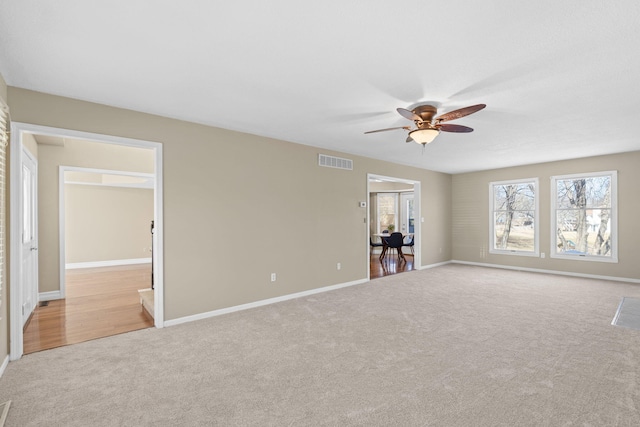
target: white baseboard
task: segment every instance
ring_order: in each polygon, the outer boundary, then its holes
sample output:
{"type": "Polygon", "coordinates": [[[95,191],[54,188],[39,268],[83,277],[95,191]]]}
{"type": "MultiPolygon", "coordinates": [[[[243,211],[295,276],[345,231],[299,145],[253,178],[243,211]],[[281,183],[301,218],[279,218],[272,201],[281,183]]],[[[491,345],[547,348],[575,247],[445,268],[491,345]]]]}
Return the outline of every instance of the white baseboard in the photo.
{"type": "Polygon", "coordinates": [[[369,282],[368,278],[359,280],[328,286],[282,296],[240,305],[216,310],[212,311],[165,321],[163,326],[172,326],[213,317],[234,312],[255,308],[276,303],[320,293],[325,292],[369,282]]]}
{"type": "Polygon", "coordinates": [[[419,270],[423,270],[437,267],[449,264],[453,261],[446,261],[444,262],[437,263],[433,264],[430,264],[425,266],[421,266],[419,270]]]}
{"type": "Polygon", "coordinates": [[[0,376],[1,378],[5,370],[8,365],[9,361],[9,357],[7,354],[4,359],[2,364],[0,366],[0,376]]]}
{"type": "Polygon", "coordinates": [[[596,275],[555,270],[551,270],[532,268],[501,265],[497,264],[471,262],[456,260],[452,260],[451,263],[470,265],[493,268],[521,271],[568,276],[587,278],[603,280],[626,282],[635,283],[640,283],[640,279],[610,276],[596,275]]]}
{"type": "Polygon", "coordinates": [[[139,258],[137,259],[109,260],[105,261],[86,262],[74,263],[69,263],[65,264],[65,269],[77,269],[86,268],[105,267],[126,265],[145,264],[153,262],[151,258],[139,258]]]}
{"type": "Polygon", "coordinates": [[[40,292],[38,296],[38,301],[45,301],[58,300],[63,298],[61,292],[58,290],[59,291],[40,292]]]}

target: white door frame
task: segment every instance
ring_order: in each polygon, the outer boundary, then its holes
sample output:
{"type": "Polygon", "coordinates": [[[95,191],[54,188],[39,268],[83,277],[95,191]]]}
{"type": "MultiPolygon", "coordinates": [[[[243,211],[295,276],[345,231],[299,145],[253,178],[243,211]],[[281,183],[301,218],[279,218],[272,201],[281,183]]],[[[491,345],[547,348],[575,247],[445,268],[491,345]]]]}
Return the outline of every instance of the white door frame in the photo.
{"type": "MultiPolygon", "coordinates": [[[[371,181],[376,179],[384,181],[399,182],[414,185],[414,216],[416,220],[414,224],[414,270],[421,270],[421,240],[422,220],[421,211],[422,213],[421,202],[421,182],[407,179],[367,173],[367,189],[366,200],[370,200],[370,190],[369,185],[371,181]]],[[[370,227],[370,206],[366,211],[366,215],[367,239],[365,249],[369,266],[370,263],[370,249],[369,238],[371,238],[370,227]]],[[[370,280],[370,268],[367,268],[367,279],[370,280]]]]}
{"type": "Polygon", "coordinates": [[[9,212],[10,234],[10,263],[9,267],[10,275],[9,287],[10,291],[10,360],[20,359],[23,353],[23,331],[20,325],[21,287],[23,282],[20,267],[22,260],[20,245],[20,233],[22,229],[22,220],[20,213],[22,202],[21,180],[22,140],[24,132],[60,137],[73,138],[103,143],[123,145],[132,147],[152,149],[154,153],[155,185],[154,198],[154,217],[155,231],[153,237],[153,251],[155,259],[153,272],[155,288],[154,303],[154,326],[161,329],[164,325],[164,302],[163,215],[163,173],[162,143],[72,130],[17,122],[11,122],[10,157],[9,161],[10,173],[10,208],[9,212]]]}

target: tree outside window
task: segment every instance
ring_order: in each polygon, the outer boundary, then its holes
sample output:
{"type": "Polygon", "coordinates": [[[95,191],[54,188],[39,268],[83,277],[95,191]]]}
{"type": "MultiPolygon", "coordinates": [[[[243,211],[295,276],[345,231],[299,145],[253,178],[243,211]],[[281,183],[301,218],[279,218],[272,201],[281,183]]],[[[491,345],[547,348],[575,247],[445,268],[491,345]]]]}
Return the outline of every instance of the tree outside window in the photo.
{"type": "Polygon", "coordinates": [[[553,208],[555,242],[552,254],[562,257],[585,258],[605,260],[616,260],[614,243],[616,226],[614,211],[615,207],[616,176],[615,172],[603,172],[591,174],[552,177],[553,190],[555,194],[555,202],[553,208]]]}
{"type": "Polygon", "coordinates": [[[530,255],[534,256],[538,254],[537,219],[538,204],[536,196],[538,182],[536,178],[532,179],[490,183],[491,211],[491,243],[490,252],[495,253],[530,255]]]}

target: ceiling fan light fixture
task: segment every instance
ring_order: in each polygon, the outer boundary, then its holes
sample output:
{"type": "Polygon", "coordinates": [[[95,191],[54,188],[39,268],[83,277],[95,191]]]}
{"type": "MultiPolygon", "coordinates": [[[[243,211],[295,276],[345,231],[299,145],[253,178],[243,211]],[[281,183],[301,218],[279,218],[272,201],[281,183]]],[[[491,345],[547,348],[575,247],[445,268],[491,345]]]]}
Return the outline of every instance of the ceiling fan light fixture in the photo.
{"type": "Polygon", "coordinates": [[[418,129],[409,133],[409,137],[413,139],[417,143],[422,145],[431,143],[439,134],[439,130],[435,129],[418,129]]]}

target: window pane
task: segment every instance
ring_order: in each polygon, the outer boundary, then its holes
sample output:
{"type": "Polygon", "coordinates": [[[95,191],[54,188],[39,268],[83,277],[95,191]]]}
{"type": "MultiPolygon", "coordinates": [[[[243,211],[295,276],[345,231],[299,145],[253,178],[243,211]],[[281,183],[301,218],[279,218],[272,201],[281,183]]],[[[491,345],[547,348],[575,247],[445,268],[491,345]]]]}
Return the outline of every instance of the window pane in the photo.
{"type": "Polygon", "coordinates": [[[575,179],[557,180],[557,208],[576,208],[599,207],[610,207],[610,198],[611,176],[602,176],[598,177],[588,177],[575,179]]]}
{"type": "Polygon", "coordinates": [[[535,251],[534,211],[512,211],[510,212],[495,212],[495,224],[494,229],[495,233],[494,240],[494,249],[506,250],[529,251],[535,251]]]}
{"type": "Polygon", "coordinates": [[[396,194],[383,194],[379,193],[377,202],[378,210],[379,231],[388,230],[391,224],[395,229],[396,221],[396,194]]]}
{"type": "Polygon", "coordinates": [[[558,254],[574,254],[579,255],[584,254],[611,257],[611,223],[610,219],[611,213],[611,209],[569,209],[567,210],[558,210],[557,213],[556,223],[558,228],[556,242],[558,254]]]}
{"type": "Polygon", "coordinates": [[[408,223],[408,232],[410,233],[414,233],[415,228],[414,219],[415,221],[414,214],[414,199],[410,199],[407,201],[408,223]]]}
{"type": "Polygon", "coordinates": [[[535,188],[533,183],[522,183],[520,184],[498,185],[494,186],[494,210],[534,210],[535,194],[535,188]]]}

